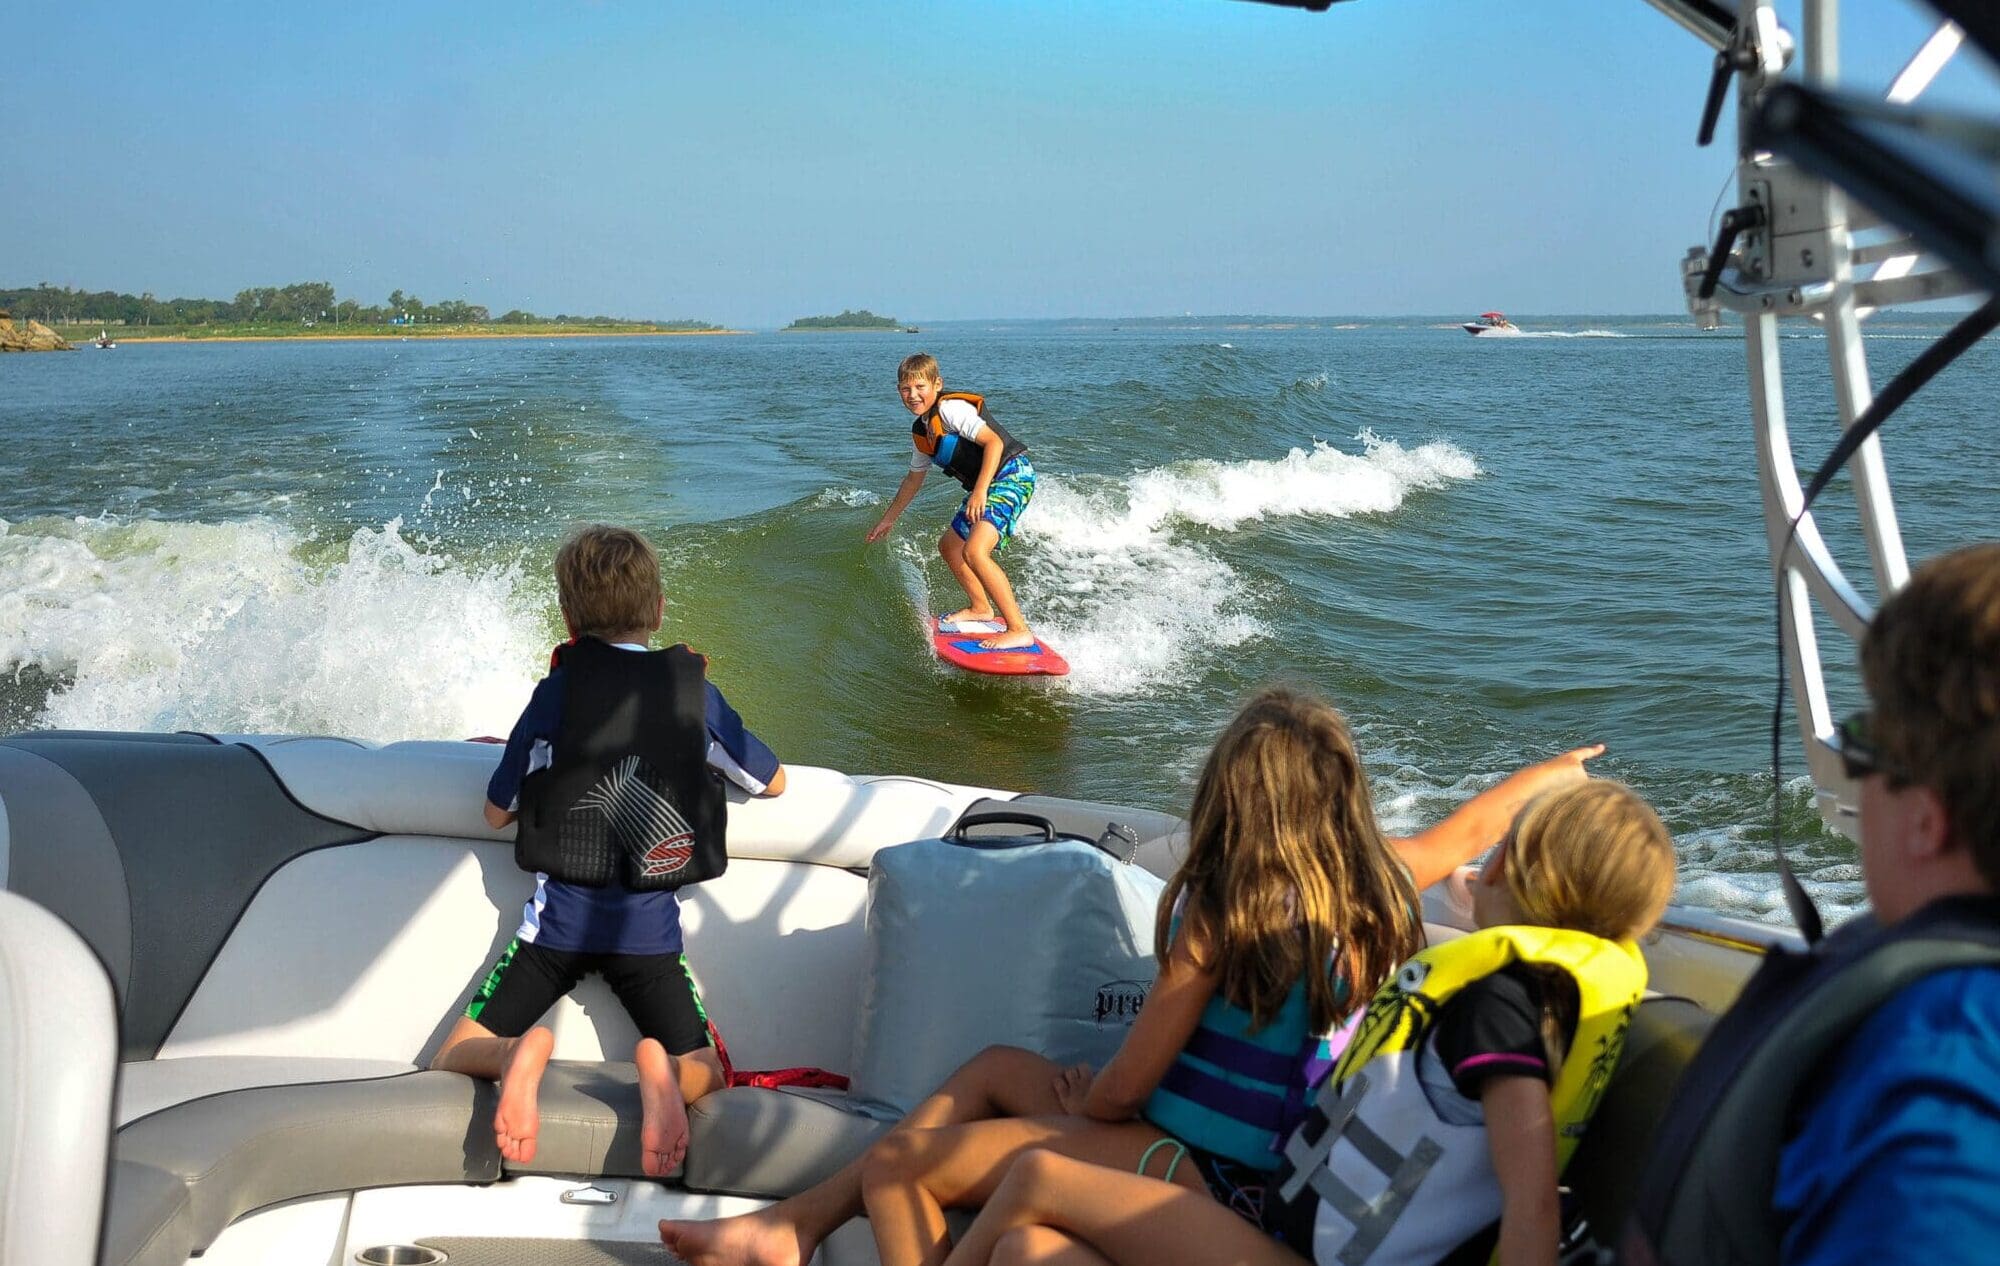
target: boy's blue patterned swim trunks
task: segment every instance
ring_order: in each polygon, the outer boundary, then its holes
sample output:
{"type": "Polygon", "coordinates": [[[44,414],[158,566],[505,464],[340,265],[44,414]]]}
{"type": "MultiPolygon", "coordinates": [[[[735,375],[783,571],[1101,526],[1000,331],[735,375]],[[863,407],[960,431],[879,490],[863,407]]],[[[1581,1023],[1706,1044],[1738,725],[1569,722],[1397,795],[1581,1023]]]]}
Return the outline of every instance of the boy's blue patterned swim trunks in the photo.
{"type": "MultiPolygon", "coordinates": [[[[980,518],[996,527],[998,535],[995,553],[1005,547],[1012,537],[1019,518],[1033,495],[1036,477],[1032,465],[1024,455],[1011,459],[996,472],[989,486],[984,510],[980,518]]],[[[963,501],[950,526],[960,538],[969,540],[971,524],[963,501]]]]}

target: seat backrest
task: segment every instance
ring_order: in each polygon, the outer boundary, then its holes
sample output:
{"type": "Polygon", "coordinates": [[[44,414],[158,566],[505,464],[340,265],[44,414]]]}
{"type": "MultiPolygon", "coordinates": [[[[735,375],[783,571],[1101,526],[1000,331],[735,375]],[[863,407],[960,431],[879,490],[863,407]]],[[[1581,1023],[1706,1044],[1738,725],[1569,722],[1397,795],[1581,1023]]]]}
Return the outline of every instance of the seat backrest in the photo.
{"type": "Polygon", "coordinates": [[[1603,1098],[1565,1172],[1565,1182],[1574,1191],[1580,1211],[1600,1244],[1612,1243],[1627,1218],[1656,1133],[1682,1075],[1715,1020],[1715,1015],[1685,997],[1652,997],[1640,1003],[1628,1030],[1624,1052],[1603,1098]]]}
{"type": "Polygon", "coordinates": [[[0,889],[0,1262],[58,1266],[88,1266],[97,1258],[118,1051],[115,1012],[110,982],[94,954],[65,923],[24,897],[0,889]]]}

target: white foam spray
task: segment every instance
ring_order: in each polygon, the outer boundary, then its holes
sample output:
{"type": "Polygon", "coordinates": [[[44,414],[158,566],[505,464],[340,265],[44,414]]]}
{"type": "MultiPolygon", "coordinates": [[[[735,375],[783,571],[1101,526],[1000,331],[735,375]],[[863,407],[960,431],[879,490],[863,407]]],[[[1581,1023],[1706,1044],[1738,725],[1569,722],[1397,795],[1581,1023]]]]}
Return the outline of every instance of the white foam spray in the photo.
{"type": "Polygon", "coordinates": [[[882,499],[877,491],[859,488],[825,488],[816,493],[809,503],[812,507],[823,508],[838,506],[850,508],[880,504],[882,499]]]}
{"type": "Polygon", "coordinates": [[[1020,531],[1027,548],[1015,579],[1031,617],[1072,664],[1064,688],[1092,694],[1126,694],[1180,681],[1194,661],[1266,633],[1241,578],[1205,539],[1268,518],[1307,516],[1334,518],[1395,511],[1412,492],[1479,475],[1474,459],[1445,440],[1408,448],[1364,430],[1358,455],[1318,442],[1274,460],[1181,462],[1114,480],[1043,477],[1020,531]]]}
{"type": "Polygon", "coordinates": [[[1533,339],[1562,339],[1585,338],[1619,339],[1630,337],[1623,332],[1597,328],[1592,328],[1579,331],[1522,331],[1518,337],[1533,339]]]}
{"type": "Polygon", "coordinates": [[[547,635],[534,611],[541,603],[516,595],[522,579],[514,567],[471,569],[404,541],[400,521],[353,534],[343,555],[327,563],[306,562],[307,539],[268,518],[215,524],[102,519],[0,524],[0,669],[37,668],[68,683],[50,695],[38,725],[67,728],[338,734],[381,740],[504,733],[526,700],[547,635]]]}

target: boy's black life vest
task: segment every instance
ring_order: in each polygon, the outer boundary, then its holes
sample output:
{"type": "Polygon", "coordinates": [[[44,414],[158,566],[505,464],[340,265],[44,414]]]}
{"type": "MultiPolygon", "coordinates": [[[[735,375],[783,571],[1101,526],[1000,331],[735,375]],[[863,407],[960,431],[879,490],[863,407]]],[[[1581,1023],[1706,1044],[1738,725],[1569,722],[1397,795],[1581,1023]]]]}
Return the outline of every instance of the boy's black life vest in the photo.
{"type": "Polygon", "coordinates": [[[1772,1205],[1778,1162],[1819,1075],[1855,1031],[1897,991],[1934,972],[1973,966],[2000,966],[2000,897],[1957,897],[1938,900],[1891,927],[1880,927],[1864,916],[1832,933],[1808,953],[1772,949],[1733,1006],[1717,1022],[1682,1075],[1657,1137],[1619,1250],[1626,1266],[1759,1266],[1777,1262],[1787,1222],[1772,1205]]]}
{"type": "Polygon", "coordinates": [[[586,636],[556,651],[566,684],[562,719],[553,742],[553,764],[524,778],[515,858],[521,867],[573,885],[600,887],[619,883],[633,891],[660,891],[714,878],[726,870],[726,800],[720,775],[708,765],[704,659],[684,646],[642,653],[618,648],[586,636]]]}
{"type": "Polygon", "coordinates": [[[978,413],[983,423],[999,436],[1003,444],[1001,459],[995,469],[1027,451],[1027,446],[992,419],[986,410],[984,397],[974,392],[941,392],[933,406],[913,421],[912,432],[916,447],[969,491],[975,487],[984,459],[984,447],[979,441],[966,439],[946,430],[938,416],[942,403],[948,400],[958,400],[970,403],[978,413]]]}

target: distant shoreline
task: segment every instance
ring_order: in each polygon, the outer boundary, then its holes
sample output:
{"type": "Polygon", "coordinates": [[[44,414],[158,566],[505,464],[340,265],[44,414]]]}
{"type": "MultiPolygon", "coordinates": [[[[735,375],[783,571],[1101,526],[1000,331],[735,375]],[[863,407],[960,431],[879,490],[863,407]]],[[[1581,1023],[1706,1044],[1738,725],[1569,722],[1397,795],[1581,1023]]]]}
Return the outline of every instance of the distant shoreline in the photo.
{"type": "MultiPolygon", "coordinates": [[[[222,334],[190,335],[182,333],[157,335],[135,334],[127,327],[105,330],[113,343],[203,343],[337,341],[436,341],[598,337],[672,337],[729,335],[748,335],[751,331],[730,329],[696,330],[651,329],[609,329],[511,330],[477,329],[360,333],[305,331],[281,334],[222,334]]],[[[79,346],[96,342],[95,336],[71,334],[82,326],[54,327],[79,346]]]]}

